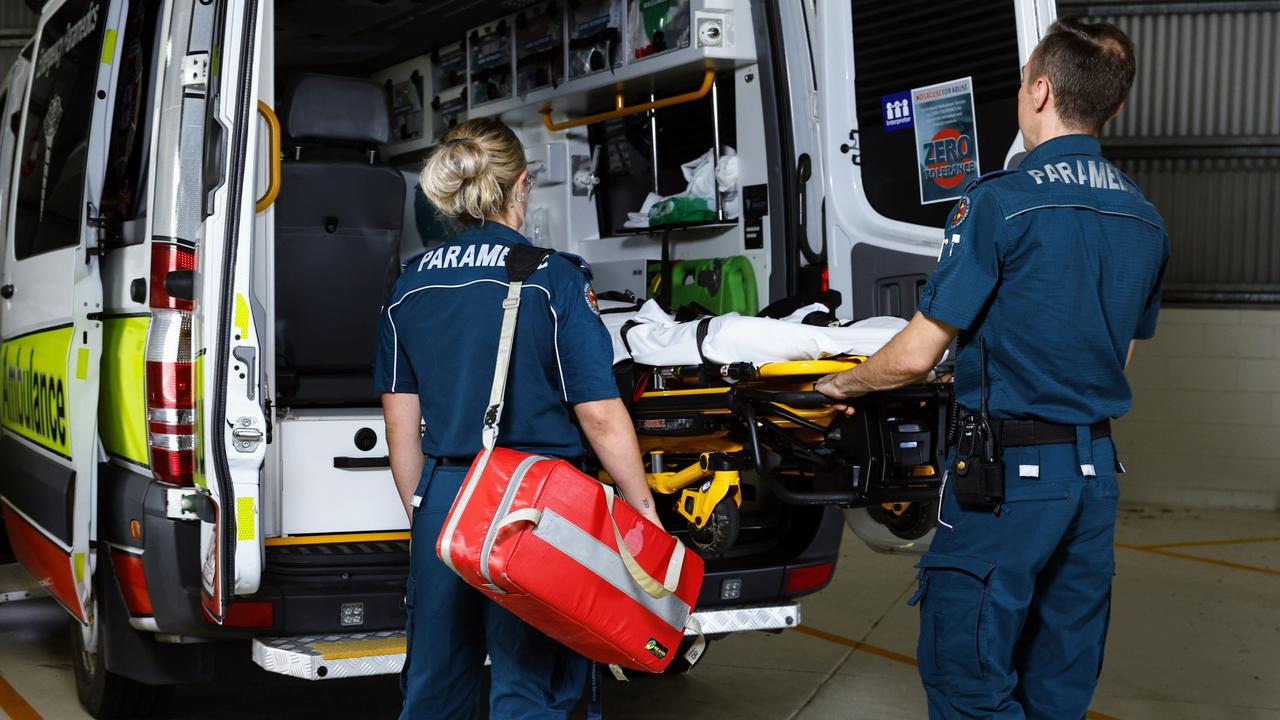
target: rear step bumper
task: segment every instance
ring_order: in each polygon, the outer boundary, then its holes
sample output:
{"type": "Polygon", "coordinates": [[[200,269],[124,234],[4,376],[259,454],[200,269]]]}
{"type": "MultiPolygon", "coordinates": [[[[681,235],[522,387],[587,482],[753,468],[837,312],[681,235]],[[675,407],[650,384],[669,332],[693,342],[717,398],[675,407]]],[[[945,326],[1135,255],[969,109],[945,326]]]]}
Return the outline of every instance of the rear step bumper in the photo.
{"type": "MultiPolygon", "coordinates": [[[[402,631],[257,638],[252,643],[252,660],[267,671],[308,680],[322,680],[399,673],[404,664],[406,641],[402,631]]],[[[795,603],[788,604],[712,610],[695,613],[704,634],[712,636],[751,630],[782,630],[800,625],[800,605],[795,603]]]]}

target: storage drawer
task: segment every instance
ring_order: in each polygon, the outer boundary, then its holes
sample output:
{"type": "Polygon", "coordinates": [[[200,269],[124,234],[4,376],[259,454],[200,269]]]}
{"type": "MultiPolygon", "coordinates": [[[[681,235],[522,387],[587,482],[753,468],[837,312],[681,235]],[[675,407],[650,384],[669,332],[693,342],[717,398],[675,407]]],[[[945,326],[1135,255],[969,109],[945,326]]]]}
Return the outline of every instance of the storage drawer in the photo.
{"type": "Polygon", "coordinates": [[[291,416],[279,422],[278,434],[281,447],[282,531],[285,535],[406,530],[409,525],[390,470],[383,417],[379,410],[369,409],[318,412],[291,416]]]}

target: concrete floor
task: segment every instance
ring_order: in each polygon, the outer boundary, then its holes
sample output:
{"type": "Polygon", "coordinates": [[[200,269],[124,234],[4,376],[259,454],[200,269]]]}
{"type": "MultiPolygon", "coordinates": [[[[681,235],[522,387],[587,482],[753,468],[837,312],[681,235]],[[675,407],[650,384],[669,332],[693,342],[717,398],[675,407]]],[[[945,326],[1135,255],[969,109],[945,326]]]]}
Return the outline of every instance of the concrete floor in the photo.
{"type": "MultiPolygon", "coordinates": [[[[1090,717],[1163,720],[1280,719],[1280,514],[1253,511],[1175,510],[1128,506],[1121,512],[1113,615],[1106,665],[1090,717]]],[[[925,706],[913,663],[917,615],[903,604],[914,587],[913,558],[873,554],[850,534],[833,585],[804,603],[804,628],[779,635],[740,635],[715,643],[696,672],[679,678],[636,678],[627,684],[606,683],[606,713],[609,720],[650,720],[655,717],[737,719],[924,718],[925,706]]],[[[219,664],[219,681],[211,686],[177,689],[167,718],[388,718],[396,715],[400,694],[394,678],[312,683],[262,673],[249,660],[246,646],[227,646],[219,664]]],[[[0,605],[0,717],[18,720],[79,718],[62,613],[46,598],[0,605]]]]}

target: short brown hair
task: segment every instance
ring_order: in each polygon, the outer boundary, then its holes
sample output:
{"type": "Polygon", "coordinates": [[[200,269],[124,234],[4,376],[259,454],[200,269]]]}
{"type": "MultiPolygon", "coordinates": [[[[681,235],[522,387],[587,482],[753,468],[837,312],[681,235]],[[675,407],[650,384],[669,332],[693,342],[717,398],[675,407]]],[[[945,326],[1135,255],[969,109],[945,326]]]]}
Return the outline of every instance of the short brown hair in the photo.
{"type": "Polygon", "coordinates": [[[1028,69],[1034,77],[1047,76],[1054,89],[1056,111],[1064,123],[1072,127],[1097,133],[1122,105],[1132,85],[1136,71],[1133,43],[1121,29],[1109,23],[1087,23],[1078,18],[1062,18],[1052,25],[1033,53],[1028,69]]]}

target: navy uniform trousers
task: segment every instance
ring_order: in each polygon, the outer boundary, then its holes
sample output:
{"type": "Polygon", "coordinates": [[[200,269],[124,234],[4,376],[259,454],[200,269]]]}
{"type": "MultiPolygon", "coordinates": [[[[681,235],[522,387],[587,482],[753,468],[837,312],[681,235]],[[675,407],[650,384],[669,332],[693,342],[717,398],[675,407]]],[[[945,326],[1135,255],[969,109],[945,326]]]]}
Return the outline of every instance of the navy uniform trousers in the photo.
{"type": "Polygon", "coordinates": [[[1110,437],[1092,441],[1084,434],[1084,443],[1009,448],[1004,451],[1006,500],[1000,513],[961,510],[950,490],[944,487],[939,526],[930,549],[919,563],[919,589],[910,603],[920,605],[919,667],[932,719],[980,718],[1054,720],[1075,720],[1085,717],[1100,672],[1109,617],[1114,564],[1113,547],[1118,495],[1116,451],[1110,437]]]}
{"type": "Polygon", "coordinates": [[[434,549],[446,517],[469,468],[437,466],[429,459],[424,470],[425,496],[413,516],[411,536],[411,570],[406,589],[407,649],[401,681],[405,699],[400,720],[471,720],[478,715],[480,680],[486,652],[492,663],[489,716],[495,720],[563,720],[575,706],[583,690],[589,667],[587,660],[534,629],[465,583],[439,559],[434,549]]]}

